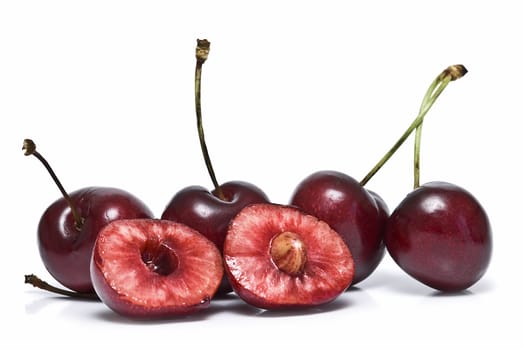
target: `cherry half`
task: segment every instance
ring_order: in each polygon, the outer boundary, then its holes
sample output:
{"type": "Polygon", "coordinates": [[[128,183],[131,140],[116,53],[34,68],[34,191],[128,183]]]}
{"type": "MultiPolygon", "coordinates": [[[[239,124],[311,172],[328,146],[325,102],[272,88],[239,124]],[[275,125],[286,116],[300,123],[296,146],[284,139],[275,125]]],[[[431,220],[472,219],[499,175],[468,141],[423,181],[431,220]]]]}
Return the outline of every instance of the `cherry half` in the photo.
{"type": "MultiPolygon", "coordinates": [[[[201,77],[202,67],[208,56],[210,48],[210,42],[205,40],[197,40],[196,55],[195,84],[195,105],[200,145],[207,169],[214,186],[214,190],[210,191],[200,186],[190,186],[182,189],[174,195],[162,213],[161,218],[185,224],[199,232],[212,241],[222,253],[223,246],[229,223],[236,214],[247,205],[257,203],[265,203],[269,202],[267,195],[259,188],[251,183],[240,181],[232,181],[219,185],[214,172],[205,140],[203,128],[201,108],[201,77]]],[[[225,294],[231,292],[232,288],[224,275],[218,294],[225,294]]]]}
{"type": "Polygon", "coordinates": [[[162,319],[191,314],[208,307],[221,282],[223,274],[222,256],[215,245],[192,228],[182,224],[164,220],[135,219],[115,221],[105,226],[101,231],[94,245],[91,263],[91,274],[96,293],[104,304],[121,315],[133,319],[162,319]]]}
{"type": "MultiPolygon", "coordinates": [[[[110,222],[121,219],[144,218],[152,218],[153,214],[147,206],[139,199],[133,195],[123,190],[109,187],[88,187],[80,189],[69,194],[65,190],[47,161],[37,150],[33,140],[25,139],[23,147],[26,155],[32,155],[39,159],[46,168],[62,193],[62,197],[51,204],[42,215],[40,219],[37,232],[38,246],[42,261],[51,275],[64,286],[78,293],[70,293],[66,290],[63,294],[74,296],[94,294],[90,273],[90,262],[93,246],[100,230],[110,222]]],[[[58,292],[58,288],[46,288],[50,286],[33,275],[27,275],[26,282],[41,288],[58,292]]]]}
{"type": "MultiPolygon", "coordinates": [[[[487,214],[479,202],[470,192],[459,186],[446,182],[430,182],[421,186],[419,182],[420,164],[420,147],[423,116],[417,125],[414,146],[414,190],[398,205],[390,216],[385,234],[385,244],[390,255],[399,266],[412,277],[430,287],[445,292],[458,292],[469,288],[482,278],[488,267],[492,253],[492,239],[491,226],[487,214]]],[[[425,109],[433,97],[445,84],[466,74],[466,69],[462,66],[456,66],[449,72],[449,76],[442,79],[440,83],[435,83],[435,93],[428,92],[423,101],[421,109],[425,109]]]]}
{"type": "Polygon", "coordinates": [[[326,223],[313,216],[306,214],[295,207],[273,204],[253,204],[243,209],[232,221],[225,242],[224,250],[225,270],[237,295],[246,302],[256,307],[269,310],[298,309],[322,305],[332,301],[344,292],[351,283],[354,273],[354,262],[349,249],[338,233],[326,223]]]}

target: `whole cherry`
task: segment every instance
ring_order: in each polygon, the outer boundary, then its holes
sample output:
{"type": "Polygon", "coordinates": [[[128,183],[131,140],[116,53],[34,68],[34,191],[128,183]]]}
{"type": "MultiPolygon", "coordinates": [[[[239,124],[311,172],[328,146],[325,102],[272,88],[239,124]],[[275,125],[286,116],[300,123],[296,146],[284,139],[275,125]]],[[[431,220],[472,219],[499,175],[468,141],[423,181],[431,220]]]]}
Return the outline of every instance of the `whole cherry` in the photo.
{"type": "Polygon", "coordinates": [[[366,279],[378,266],[384,255],[383,233],[388,215],[388,210],[386,204],[377,194],[368,192],[358,181],[343,173],[335,171],[320,171],[310,175],[299,183],[291,198],[291,205],[297,206],[307,213],[315,216],[329,224],[342,238],[351,251],[354,260],[355,272],[352,283],[353,285],[366,279]]]}
{"type": "MultiPolygon", "coordinates": [[[[232,181],[221,184],[217,181],[206,144],[204,134],[201,109],[201,79],[202,67],[208,57],[211,42],[204,40],[197,40],[195,78],[195,104],[198,133],[202,152],[208,172],[214,186],[214,190],[210,191],[200,186],[190,186],[182,189],[174,195],[165,208],[161,216],[162,219],[183,223],[199,232],[212,241],[222,253],[223,246],[229,223],[238,212],[249,204],[270,202],[267,195],[258,187],[250,183],[242,181],[232,181]]],[[[225,275],[224,275],[218,294],[225,294],[233,291],[225,275]]]]}
{"type": "Polygon", "coordinates": [[[166,219],[187,224],[192,227],[212,241],[216,245],[220,251],[222,250],[229,223],[234,216],[242,209],[249,204],[268,202],[268,199],[260,189],[249,183],[240,181],[230,181],[219,186],[223,197],[218,197],[217,191],[209,191],[203,187],[199,186],[191,186],[184,188],[175,194],[165,209],[162,215],[162,219],[166,219]]]}
{"type": "MultiPolygon", "coordinates": [[[[479,202],[470,192],[459,186],[446,182],[430,182],[420,187],[420,146],[423,117],[417,121],[414,149],[414,189],[395,209],[389,219],[385,234],[385,244],[389,253],[395,262],[406,272],[414,278],[432,288],[446,292],[457,292],[467,289],[480,280],[487,270],[492,255],[492,239],[491,226],[487,214],[479,202]]],[[[449,82],[459,78],[467,72],[464,66],[450,66],[449,69],[434,86],[434,92],[429,91],[423,100],[421,110],[426,109],[435,95],[449,82]]]]}
{"type": "MultiPolygon", "coordinates": [[[[23,146],[26,155],[32,155],[39,159],[46,168],[62,193],[62,197],[53,202],[44,212],[40,219],[37,232],[38,246],[42,261],[51,275],[64,286],[80,294],[94,294],[90,273],[90,261],[93,247],[99,231],[110,222],[121,219],[142,218],[152,218],[153,214],[147,206],[139,199],[130,193],[120,189],[108,187],[88,187],[80,189],[69,194],[65,190],[47,161],[36,149],[35,143],[29,139],[25,139],[23,146]]],[[[26,276],[26,282],[47,289],[47,285],[32,275],[26,276]]],[[[78,294],[65,292],[64,294],[73,295],[78,294]]]]}
{"type": "Polygon", "coordinates": [[[492,252],[492,240],[491,227],[487,214],[475,197],[463,188],[446,182],[429,182],[415,189],[397,206],[390,217],[385,235],[385,242],[388,252],[396,263],[406,272],[419,281],[435,289],[448,292],[455,292],[467,289],[480,280],[487,270],[492,252]]]}

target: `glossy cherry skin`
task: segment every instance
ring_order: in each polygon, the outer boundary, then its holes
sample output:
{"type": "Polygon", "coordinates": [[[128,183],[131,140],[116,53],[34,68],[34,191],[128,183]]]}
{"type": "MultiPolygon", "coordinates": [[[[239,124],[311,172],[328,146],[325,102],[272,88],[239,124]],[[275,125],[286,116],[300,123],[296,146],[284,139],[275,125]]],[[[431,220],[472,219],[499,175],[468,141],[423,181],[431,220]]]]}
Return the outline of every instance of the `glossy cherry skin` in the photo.
{"type": "MultiPolygon", "coordinates": [[[[233,181],[224,183],[220,186],[227,200],[219,199],[215,194],[200,186],[190,186],[181,190],[173,196],[161,215],[161,219],[169,220],[182,223],[198,231],[214,243],[218,248],[220,252],[223,252],[223,246],[229,223],[232,219],[242,209],[248,205],[258,203],[268,203],[269,199],[265,193],[259,188],[252,184],[240,181],[233,181]]],[[[231,292],[232,288],[224,275],[218,294],[225,294],[231,292]]]]}
{"type": "Polygon", "coordinates": [[[474,284],[484,275],[490,262],[492,251],[492,240],[491,227],[487,214],[475,197],[463,188],[444,182],[431,182],[419,187],[409,194],[392,213],[389,219],[384,238],[387,249],[394,261],[406,272],[419,281],[435,289],[448,292],[455,292],[465,290],[474,284]]]}
{"type": "Polygon", "coordinates": [[[360,282],[367,278],[376,268],[382,260],[385,250],[383,240],[383,235],[388,215],[388,209],[384,201],[377,194],[369,192],[354,179],[346,174],[335,171],[319,171],[310,175],[299,183],[290,200],[291,205],[297,206],[307,213],[313,215],[329,224],[343,239],[351,251],[355,266],[355,273],[352,285],[360,282]]]}
{"type": "Polygon", "coordinates": [[[386,250],[384,240],[384,236],[390,213],[388,206],[383,198],[375,192],[371,190],[366,191],[372,196],[378,207],[379,213],[379,246],[375,250],[375,261],[376,267],[368,273],[369,275],[373,272],[382,260],[385,254],[386,250]]]}
{"type": "Polygon", "coordinates": [[[62,198],[57,200],[46,209],[40,220],[37,233],[39,250],[43,263],[51,275],[64,286],[75,291],[86,293],[94,292],[90,274],[90,262],[93,246],[101,228],[112,221],[120,219],[145,218],[152,218],[153,214],[145,204],[133,195],[120,189],[105,187],[88,187],[70,193],[70,197],[84,222],[80,229],[76,228],[74,217],[66,201],[62,198]]]}
{"type": "MultiPolygon", "coordinates": [[[[381,229],[382,233],[384,234],[388,220],[390,214],[388,206],[383,198],[375,192],[370,190],[366,191],[372,196],[376,203],[378,207],[380,217],[381,229]]],[[[383,239],[382,240],[382,247],[384,248],[384,244],[383,239]]],[[[384,249],[383,250],[383,254],[385,253],[385,249],[384,249]]]]}

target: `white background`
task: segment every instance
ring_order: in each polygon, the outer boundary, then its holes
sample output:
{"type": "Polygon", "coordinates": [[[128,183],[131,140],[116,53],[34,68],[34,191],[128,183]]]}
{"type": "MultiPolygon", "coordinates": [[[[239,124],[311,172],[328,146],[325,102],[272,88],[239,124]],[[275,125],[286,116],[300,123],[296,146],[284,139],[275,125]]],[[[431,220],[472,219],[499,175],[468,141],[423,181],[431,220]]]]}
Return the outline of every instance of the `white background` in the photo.
{"type": "MultiPolygon", "coordinates": [[[[521,34],[523,30],[518,1],[298,1],[233,2],[229,1],[103,1],[0,1],[0,105],[2,256],[1,268],[3,333],[1,342],[60,349],[194,347],[238,349],[310,345],[349,348],[425,348],[520,347],[521,288],[520,163],[521,141],[521,34]],[[426,118],[422,146],[421,181],[445,180],[465,187],[477,197],[490,215],[494,238],[494,255],[486,276],[464,294],[441,295],[406,276],[387,256],[372,276],[327,307],[301,312],[261,312],[234,298],[214,301],[210,309],[191,317],[163,322],[132,322],[115,315],[101,303],[79,302],[53,296],[23,284],[23,275],[32,272],[52,281],[39,259],[35,231],[41,213],[60,194],[37,159],[24,157],[21,148],[23,138],[33,138],[69,191],[92,185],[123,187],[144,200],[158,217],[174,193],[189,184],[211,185],[201,156],[195,124],[193,86],[195,38],[211,40],[211,54],[204,67],[202,101],[207,140],[219,182],[241,179],[261,186],[274,202],[286,203],[300,180],[316,170],[335,169],[361,179],[409,125],[429,84],[447,65],[459,63],[466,65],[470,74],[449,85],[426,118]]],[[[393,209],[412,188],[412,138],[366,186],[378,192],[393,209]]]]}

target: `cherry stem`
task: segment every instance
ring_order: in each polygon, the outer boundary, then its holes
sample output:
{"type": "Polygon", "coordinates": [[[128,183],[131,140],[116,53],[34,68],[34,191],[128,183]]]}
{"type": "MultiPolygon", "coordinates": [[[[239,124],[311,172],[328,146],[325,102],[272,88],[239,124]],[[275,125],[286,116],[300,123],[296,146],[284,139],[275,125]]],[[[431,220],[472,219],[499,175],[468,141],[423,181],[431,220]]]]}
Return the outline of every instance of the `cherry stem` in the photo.
{"type": "Polygon", "coordinates": [[[83,225],[83,218],[79,214],[71,198],[64,188],[50,165],[44,157],[36,150],[36,146],[34,142],[30,139],[24,139],[22,150],[24,151],[24,155],[28,156],[31,155],[35,156],[44,166],[47,170],[55,183],[59,189],[62,195],[70,208],[75,221],[75,226],[79,231],[83,225]]]}
{"type": "Polygon", "coordinates": [[[33,286],[40,289],[45,290],[49,292],[65,296],[81,299],[99,300],[98,296],[94,293],[86,293],[76,292],[68,290],[55,287],[46,282],[42,280],[34,274],[25,275],[25,283],[33,286]]]}
{"type": "MultiPolygon", "coordinates": [[[[368,182],[394,154],[406,140],[415,129],[418,129],[417,133],[421,134],[421,127],[425,116],[446,87],[450,82],[458,79],[465,75],[467,72],[466,68],[462,65],[452,65],[447,68],[437,76],[429,87],[422,102],[417,116],[406,130],[390,149],[378,162],[360,182],[360,186],[365,186],[368,182]]],[[[415,156],[415,169],[418,169],[415,173],[415,182],[420,180],[419,179],[419,153],[417,159],[415,156]]]]}
{"type": "Polygon", "coordinates": [[[208,57],[210,49],[210,42],[205,39],[201,40],[197,38],[196,57],[195,80],[195,105],[197,120],[197,125],[201,149],[205,162],[206,166],[215,189],[214,193],[219,199],[226,200],[225,196],[216,178],[205,140],[202,118],[201,105],[201,81],[202,67],[208,57]]]}
{"type": "MultiPolygon", "coordinates": [[[[440,74],[439,79],[435,80],[427,92],[422,102],[420,109],[420,113],[425,109],[429,109],[450,82],[464,76],[467,72],[466,68],[462,65],[452,65],[440,74]]],[[[420,186],[420,152],[421,138],[423,123],[423,119],[416,128],[414,146],[414,184],[413,188],[415,189],[420,186]]]]}
{"type": "Polygon", "coordinates": [[[413,188],[415,189],[419,187],[420,183],[420,143],[423,124],[424,123],[420,123],[415,132],[414,151],[414,183],[413,188]]]}

